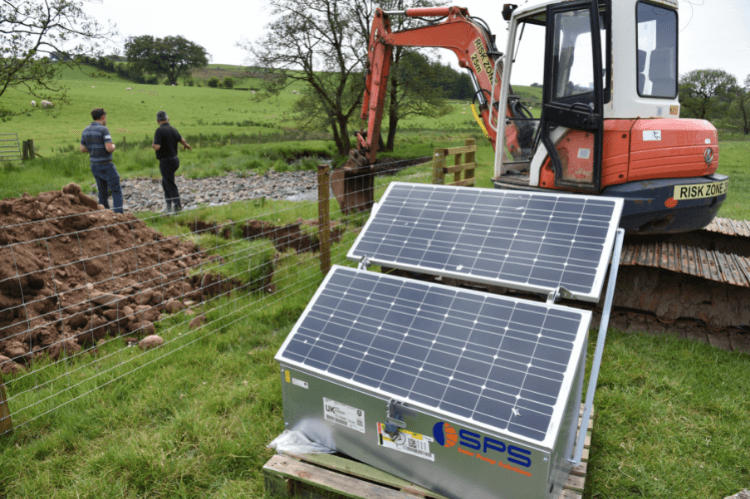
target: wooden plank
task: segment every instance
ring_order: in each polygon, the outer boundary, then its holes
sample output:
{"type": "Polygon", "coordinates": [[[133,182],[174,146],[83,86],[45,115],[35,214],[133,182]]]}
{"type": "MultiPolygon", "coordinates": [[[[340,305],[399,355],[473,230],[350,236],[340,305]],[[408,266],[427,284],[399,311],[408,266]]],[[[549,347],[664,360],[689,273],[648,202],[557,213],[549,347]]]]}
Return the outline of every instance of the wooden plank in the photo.
{"type": "Polygon", "coordinates": [[[477,146],[475,145],[473,146],[463,146],[452,148],[444,149],[446,155],[451,155],[467,153],[472,152],[477,152],[477,146]]]}
{"type": "Polygon", "coordinates": [[[581,476],[585,476],[587,473],[587,463],[585,462],[580,462],[582,463],[578,466],[572,468],[571,473],[572,475],[581,476]]]}
{"type": "MultiPolygon", "coordinates": [[[[294,484],[287,487],[287,497],[343,497],[355,499],[413,499],[418,496],[387,488],[351,477],[316,467],[289,457],[275,455],[262,467],[265,476],[274,475],[285,479],[294,484]],[[299,493],[306,488],[297,484],[313,486],[312,494],[317,488],[337,495],[324,494],[312,495],[304,495],[299,493]]],[[[275,494],[280,493],[276,487],[275,494]]]]}
{"type": "MultiPolygon", "coordinates": [[[[462,164],[462,154],[456,154],[454,157],[454,169],[455,167],[456,166],[461,166],[462,164]]],[[[454,179],[452,181],[457,182],[461,180],[461,170],[455,170],[454,175],[454,179]]]]}
{"type": "Polygon", "coordinates": [[[564,489],[559,497],[559,499],[582,499],[582,495],[574,491],[564,489]]]}
{"type": "Polygon", "coordinates": [[[564,486],[564,489],[573,490],[583,491],[585,483],[585,476],[581,477],[582,476],[577,476],[570,474],[564,486]]]}
{"type": "Polygon", "coordinates": [[[433,156],[433,173],[432,184],[443,185],[444,183],[444,169],[446,164],[446,160],[445,149],[435,148],[433,156]]]}
{"type": "Polygon", "coordinates": [[[362,478],[369,481],[381,483],[397,489],[406,490],[415,495],[423,497],[426,496],[437,499],[447,499],[445,497],[413,484],[405,480],[373,467],[347,458],[330,454],[316,454],[300,455],[285,453],[289,456],[315,465],[324,468],[345,473],[351,475],[362,478]]]}
{"type": "Polygon", "coordinates": [[[458,182],[454,182],[447,185],[456,186],[466,186],[473,185],[475,180],[476,179],[465,179],[467,180],[462,180],[458,182]]]}
{"type": "MultiPolygon", "coordinates": [[[[475,151],[465,153],[465,160],[466,164],[476,163],[476,155],[475,151]]],[[[465,140],[465,145],[468,147],[472,147],[476,148],[476,140],[473,138],[469,138],[465,140]]],[[[465,179],[475,179],[475,169],[465,171],[465,179]]]]}
{"type": "MultiPolygon", "coordinates": [[[[460,173],[461,171],[474,170],[477,166],[475,162],[473,163],[468,163],[456,165],[449,167],[444,167],[442,171],[446,174],[455,173],[460,173]]],[[[455,181],[459,181],[459,179],[455,181]]]]}

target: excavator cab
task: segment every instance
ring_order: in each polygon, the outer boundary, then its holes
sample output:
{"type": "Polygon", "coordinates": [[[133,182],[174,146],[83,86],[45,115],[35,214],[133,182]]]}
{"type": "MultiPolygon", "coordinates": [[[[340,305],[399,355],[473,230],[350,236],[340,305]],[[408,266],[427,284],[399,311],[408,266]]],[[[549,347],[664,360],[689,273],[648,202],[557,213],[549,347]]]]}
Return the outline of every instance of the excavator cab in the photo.
{"type": "MultiPolygon", "coordinates": [[[[531,169],[543,163],[554,173],[552,180],[555,187],[582,192],[599,194],[601,187],[605,90],[609,94],[608,75],[612,73],[608,62],[610,41],[609,32],[611,13],[607,2],[583,1],[550,3],[519,16],[510,17],[512,27],[508,54],[517,54],[525,32],[539,33],[539,29],[526,29],[532,26],[541,26],[544,30],[544,69],[541,116],[536,118],[516,113],[505,118],[505,127],[534,130],[533,139],[527,144],[508,144],[504,129],[497,135],[504,139],[505,145],[496,149],[500,153],[496,163],[508,182],[518,185],[531,185],[531,169]]],[[[499,102],[507,102],[509,106],[519,106],[517,97],[513,95],[511,85],[503,85],[499,102]]],[[[509,82],[514,61],[506,56],[504,81],[509,82]]]]}
{"type": "Polygon", "coordinates": [[[625,198],[626,202],[621,224],[630,234],[678,233],[703,228],[712,221],[726,197],[728,176],[715,174],[718,164],[718,135],[713,125],[703,120],[680,119],[678,92],[678,5],[676,0],[558,0],[530,6],[504,8],[509,25],[507,47],[491,101],[489,123],[498,125],[494,182],[497,188],[533,190],[560,190],[625,198]],[[531,25],[544,35],[544,74],[540,117],[532,117],[509,111],[498,121],[497,116],[520,105],[510,83],[520,46],[531,41],[523,36],[531,25]],[[522,142],[524,128],[534,130],[533,139],[522,142]]]}

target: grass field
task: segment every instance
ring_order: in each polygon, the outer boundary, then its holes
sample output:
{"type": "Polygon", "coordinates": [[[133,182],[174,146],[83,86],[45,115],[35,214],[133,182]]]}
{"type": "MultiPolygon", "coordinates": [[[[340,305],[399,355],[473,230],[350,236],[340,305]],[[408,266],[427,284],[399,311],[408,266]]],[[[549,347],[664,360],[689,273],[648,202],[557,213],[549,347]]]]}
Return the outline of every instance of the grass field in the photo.
{"type": "MultiPolygon", "coordinates": [[[[204,328],[190,332],[185,313],[173,315],[157,326],[166,346],[143,355],[115,340],[100,348],[98,363],[86,354],[71,363],[49,366],[44,375],[53,378],[79,367],[61,386],[81,380],[81,385],[29,410],[18,423],[36,418],[0,442],[0,498],[45,497],[64,498],[135,497],[264,497],[261,467],[273,452],[264,446],[283,430],[280,381],[274,355],[322,280],[316,256],[286,254],[273,280],[279,288],[276,294],[236,293],[205,308],[210,323],[204,328]]],[[[671,337],[609,331],[595,404],[597,414],[585,498],[722,498],[750,486],[750,357],[671,337]]],[[[0,170],[0,198],[26,191],[31,194],[60,187],[69,181],[91,182],[86,155],[58,152],[78,143],[79,136],[54,131],[61,122],[72,129],[87,126],[89,108],[102,104],[110,114],[110,131],[123,127],[129,143],[151,138],[160,98],[175,107],[164,106],[184,135],[239,133],[244,127],[209,123],[258,119],[271,108],[287,109],[295,95],[286,95],[267,101],[252,101],[247,92],[191,87],[137,86],[119,81],[68,79],[75,102],[57,114],[38,110],[7,123],[3,127],[26,127],[20,138],[34,138],[42,153],[54,156],[0,170]],[[160,93],[150,101],[141,89],[160,93]],[[130,119],[135,124],[115,125],[117,119],[130,119]],[[230,103],[236,94],[243,106],[230,103]],[[133,86],[133,95],[124,91],[125,86],[133,86]]],[[[284,143],[214,146],[181,153],[183,173],[194,176],[214,175],[229,170],[285,168],[288,158],[304,151],[311,156],[333,154],[333,145],[327,141],[296,141],[284,143]]],[[[317,203],[250,202],[212,209],[204,208],[172,218],[153,218],[151,212],[139,215],[160,232],[196,240],[180,222],[191,218],[219,222],[258,218],[287,223],[317,215],[317,203]]],[[[441,120],[411,119],[399,137],[396,154],[407,158],[431,153],[433,148],[460,145],[470,133],[477,134],[469,108],[454,102],[452,113],[441,120]]],[[[721,171],[733,177],[722,215],[750,219],[747,166],[750,143],[721,143],[721,171]]],[[[123,176],[158,175],[152,150],[135,147],[116,151],[115,161],[123,176]]],[[[269,251],[240,240],[220,245],[214,236],[202,236],[198,242],[230,260],[237,251],[269,251]]],[[[494,154],[486,140],[479,138],[477,179],[480,187],[489,187],[494,154]]],[[[429,182],[430,166],[419,166],[376,181],[378,196],[391,180],[429,182]]],[[[332,249],[334,263],[341,263],[356,234],[351,230],[332,249]]],[[[264,121],[260,132],[272,132],[290,123],[279,119],[264,121]]],[[[25,405],[47,394],[30,391],[25,405]]],[[[363,220],[347,217],[352,230],[363,220]]],[[[333,218],[342,219],[333,202],[333,218]]]]}

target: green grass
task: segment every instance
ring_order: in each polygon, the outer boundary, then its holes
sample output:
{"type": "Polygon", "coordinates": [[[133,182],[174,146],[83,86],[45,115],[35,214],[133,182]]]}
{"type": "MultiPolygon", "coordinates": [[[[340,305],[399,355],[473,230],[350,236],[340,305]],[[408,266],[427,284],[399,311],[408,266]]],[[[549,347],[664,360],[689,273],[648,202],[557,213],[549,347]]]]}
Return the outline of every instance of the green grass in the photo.
{"type": "Polygon", "coordinates": [[[720,147],[720,166],[717,172],[730,176],[728,195],[719,212],[718,216],[737,219],[750,219],[750,214],[748,208],[750,204],[750,142],[721,142],[720,147]]]}
{"type": "MultiPolygon", "coordinates": [[[[198,308],[211,320],[205,328],[190,332],[185,312],[168,317],[157,326],[166,346],[143,354],[115,339],[99,347],[97,357],[85,352],[65,362],[44,366],[30,385],[65,375],[51,385],[15,400],[11,412],[71,386],[68,390],[17,415],[17,424],[35,418],[0,443],[0,497],[160,497],[263,497],[262,465],[273,452],[264,446],[283,430],[280,378],[273,356],[322,280],[316,255],[285,252],[273,279],[279,290],[273,295],[241,292],[198,308]]],[[[600,374],[595,423],[585,498],[722,498],[750,485],[750,357],[671,337],[610,331],[600,374]]],[[[183,223],[196,219],[220,223],[257,218],[280,224],[317,217],[317,204],[258,200],[209,209],[204,208],[170,218],[140,215],[163,234],[180,236],[211,248],[228,262],[215,270],[229,276],[264,264],[275,252],[268,242],[226,241],[215,236],[191,234],[183,223]]],[[[233,170],[280,168],[302,149],[318,155],[333,150],[330,141],[310,141],[279,144],[245,144],[229,147],[214,146],[182,153],[182,171],[191,177],[233,170]]],[[[432,154],[432,148],[460,146],[468,135],[477,136],[478,187],[490,187],[494,154],[488,142],[477,134],[469,108],[464,116],[461,103],[443,120],[409,120],[398,139],[396,156],[412,157],[432,154]]],[[[0,168],[0,197],[57,189],[67,181],[91,182],[85,155],[53,152],[53,157],[26,163],[20,168],[0,168]]],[[[750,219],[748,198],[747,143],[722,143],[720,171],[733,177],[721,216],[750,219]]],[[[206,123],[197,127],[203,135],[237,133],[238,127],[209,123],[260,118],[238,111],[232,117],[204,116],[189,99],[222,98],[243,92],[189,87],[143,86],[150,89],[177,92],[183,110],[206,123]]],[[[122,175],[159,175],[151,149],[118,150],[114,159],[122,175]]],[[[349,224],[342,242],[333,245],[334,263],[341,263],[365,215],[341,216],[332,200],[332,216],[349,224]]],[[[376,198],[394,180],[430,182],[431,165],[422,165],[376,180],[376,198]]],[[[40,134],[76,109],[73,104],[55,117],[53,113],[29,116],[40,134]]],[[[112,103],[121,115],[136,114],[138,103],[128,104],[128,96],[115,97],[123,83],[111,82],[112,103]]],[[[154,126],[150,114],[134,142],[152,134],[154,126]]],[[[75,112],[86,117],[91,101],[75,112]]],[[[110,88],[97,81],[95,90],[110,88]]]]}

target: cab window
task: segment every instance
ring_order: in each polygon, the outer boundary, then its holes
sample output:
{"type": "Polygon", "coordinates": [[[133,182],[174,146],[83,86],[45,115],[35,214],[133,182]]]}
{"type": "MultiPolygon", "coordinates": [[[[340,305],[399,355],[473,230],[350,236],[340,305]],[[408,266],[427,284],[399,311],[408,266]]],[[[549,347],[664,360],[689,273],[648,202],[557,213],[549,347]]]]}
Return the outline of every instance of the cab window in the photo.
{"type": "Polygon", "coordinates": [[[638,89],[639,95],[643,97],[666,98],[673,98],[677,96],[678,82],[677,51],[678,23],[677,12],[671,9],[661,7],[645,2],[639,2],[637,6],[637,29],[638,89]]]}

